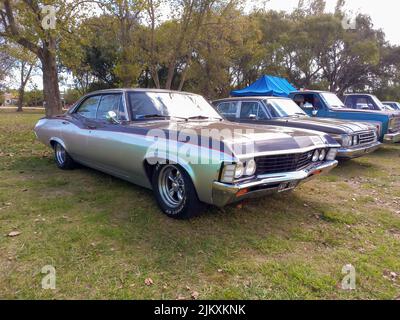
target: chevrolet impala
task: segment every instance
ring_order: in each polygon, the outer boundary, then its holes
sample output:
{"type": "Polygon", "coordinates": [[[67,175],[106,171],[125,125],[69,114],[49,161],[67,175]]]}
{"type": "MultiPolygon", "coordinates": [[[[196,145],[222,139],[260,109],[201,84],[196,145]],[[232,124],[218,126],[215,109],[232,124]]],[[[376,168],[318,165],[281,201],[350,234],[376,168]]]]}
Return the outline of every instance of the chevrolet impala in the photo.
{"type": "Polygon", "coordinates": [[[53,149],[57,166],[61,169],[71,169],[79,163],[153,190],[158,205],[165,214],[173,218],[189,218],[201,212],[206,203],[220,207],[243,199],[267,194],[292,190],[301,183],[336,167],[337,142],[328,135],[313,131],[273,126],[259,127],[246,124],[236,124],[224,120],[204,98],[195,94],[163,90],[141,89],[114,89],[93,92],[80,99],[69,111],[62,115],[40,119],[34,130],[38,139],[53,149]]]}

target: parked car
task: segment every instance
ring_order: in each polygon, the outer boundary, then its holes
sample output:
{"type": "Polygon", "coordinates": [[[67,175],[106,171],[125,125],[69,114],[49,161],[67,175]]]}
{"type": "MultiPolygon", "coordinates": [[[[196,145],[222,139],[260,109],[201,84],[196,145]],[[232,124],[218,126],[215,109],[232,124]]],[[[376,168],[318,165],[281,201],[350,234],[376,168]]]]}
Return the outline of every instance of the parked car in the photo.
{"type": "Polygon", "coordinates": [[[356,121],[369,122],[379,125],[379,138],[381,142],[385,142],[392,143],[400,141],[400,113],[378,110],[353,109],[346,106],[334,93],[321,91],[310,91],[299,91],[290,93],[289,97],[295,101],[308,115],[315,117],[319,117],[341,119],[356,121]]]}
{"type": "Polygon", "coordinates": [[[218,112],[228,120],[241,123],[248,123],[264,125],[271,125],[313,130],[320,131],[328,134],[334,138],[341,146],[338,152],[337,158],[346,159],[350,159],[362,156],[377,150],[381,144],[378,140],[378,136],[376,126],[372,124],[359,122],[354,122],[325,118],[313,118],[309,116],[292,100],[288,98],[276,97],[233,97],[214,101],[213,104],[218,112]]]}
{"type": "Polygon", "coordinates": [[[266,128],[237,124],[223,120],[210,104],[203,97],[194,94],[162,90],[136,89],[116,89],[93,92],[83,97],[77,104],[64,114],[39,120],[34,130],[39,140],[54,149],[56,165],[61,169],[72,169],[77,162],[153,190],[158,204],[164,213],[173,218],[188,218],[200,212],[205,204],[221,206],[246,198],[264,195],[271,192],[281,192],[294,189],[298,184],[337,167],[336,155],[339,145],[327,134],[273,126],[266,128]],[[188,156],[188,150],[196,153],[188,156]]]}
{"type": "Polygon", "coordinates": [[[390,107],[394,110],[400,111],[400,104],[399,102],[389,101],[385,101],[381,103],[385,104],[383,105],[390,107]]]}

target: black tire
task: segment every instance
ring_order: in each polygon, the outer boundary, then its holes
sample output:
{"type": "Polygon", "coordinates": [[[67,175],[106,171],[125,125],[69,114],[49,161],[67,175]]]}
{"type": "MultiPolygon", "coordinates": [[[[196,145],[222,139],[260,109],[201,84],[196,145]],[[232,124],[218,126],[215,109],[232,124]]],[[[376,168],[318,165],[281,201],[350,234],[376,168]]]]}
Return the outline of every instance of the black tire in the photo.
{"type": "Polygon", "coordinates": [[[154,170],[152,177],[152,185],[158,205],[165,215],[171,218],[178,219],[189,219],[201,213],[205,209],[205,204],[199,201],[195,188],[191,179],[187,173],[181,166],[173,164],[160,165],[158,164],[154,170]],[[170,180],[169,170],[174,175],[175,173],[177,181],[175,184],[170,180]],[[172,197],[168,190],[170,186],[172,190],[177,183],[178,185],[177,189],[172,197]],[[184,183],[179,183],[180,179],[184,183]],[[171,181],[171,185],[167,184],[171,181]],[[183,190],[183,192],[179,192],[179,190],[183,190]]]}
{"type": "Polygon", "coordinates": [[[57,167],[63,170],[70,170],[74,168],[75,168],[76,163],[75,162],[60,143],[55,142],[53,145],[54,151],[54,156],[57,167]]]}

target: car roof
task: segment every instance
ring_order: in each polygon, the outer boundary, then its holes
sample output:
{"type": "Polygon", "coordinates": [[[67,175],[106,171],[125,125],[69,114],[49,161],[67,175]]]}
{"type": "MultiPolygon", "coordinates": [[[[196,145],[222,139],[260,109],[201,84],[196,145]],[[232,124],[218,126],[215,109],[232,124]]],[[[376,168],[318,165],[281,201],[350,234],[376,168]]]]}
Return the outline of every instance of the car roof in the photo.
{"type": "Polygon", "coordinates": [[[151,88],[114,88],[112,89],[106,89],[90,92],[86,95],[105,94],[105,93],[126,92],[152,92],[169,93],[190,94],[194,94],[198,95],[199,94],[182,91],[172,90],[161,89],[151,88]]]}
{"type": "Polygon", "coordinates": [[[320,93],[326,93],[330,91],[316,90],[297,90],[299,91],[294,91],[290,93],[293,94],[299,94],[303,93],[305,94],[320,93]]]}
{"type": "Polygon", "coordinates": [[[344,96],[360,96],[358,95],[367,96],[373,96],[373,94],[367,93],[347,93],[349,94],[344,94],[344,96]]]}
{"type": "Polygon", "coordinates": [[[255,100],[272,99],[283,99],[281,100],[288,99],[292,100],[291,99],[287,97],[266,96],[265,96],[248,96],[244,97],[228,97],[226,98],[213,100],[213,102],[231,101],[238,100],[255,100]]]}

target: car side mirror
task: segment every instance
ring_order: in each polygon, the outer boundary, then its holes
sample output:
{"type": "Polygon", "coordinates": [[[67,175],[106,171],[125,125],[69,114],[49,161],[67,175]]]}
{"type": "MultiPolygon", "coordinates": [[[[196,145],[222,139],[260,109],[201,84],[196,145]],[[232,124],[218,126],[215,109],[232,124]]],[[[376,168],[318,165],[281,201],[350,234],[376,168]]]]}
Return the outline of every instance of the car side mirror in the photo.
{"type": "Polygon", "coordinates": [[[318,110],[313,110],[312,113],[313,116],[317,116],[318,112],[318,110]]]}
{"type": "Polygon", "coordinates": [[[250,114],[248,117],[249,119],[256,120],[257,118],[258,117],[254,114],[250,114]]]}
{"type": "Polygon", "coordinates": [[[106,120],[111,123],[118,124],[121,122],[118,119],[116,112],[112,111],[108,111],[106,116],[106,120]]]}

